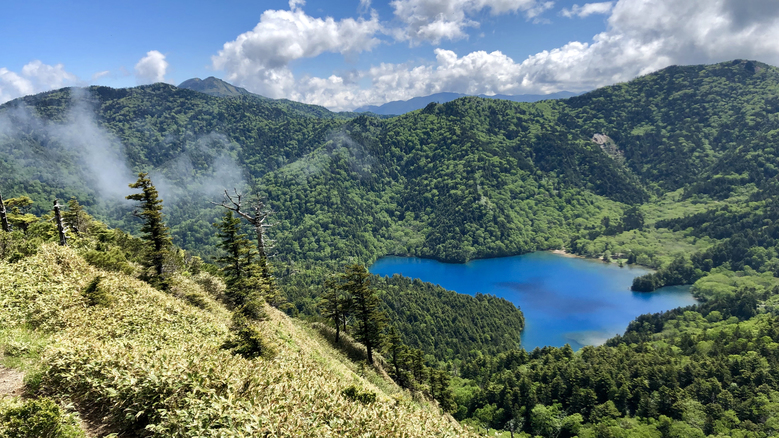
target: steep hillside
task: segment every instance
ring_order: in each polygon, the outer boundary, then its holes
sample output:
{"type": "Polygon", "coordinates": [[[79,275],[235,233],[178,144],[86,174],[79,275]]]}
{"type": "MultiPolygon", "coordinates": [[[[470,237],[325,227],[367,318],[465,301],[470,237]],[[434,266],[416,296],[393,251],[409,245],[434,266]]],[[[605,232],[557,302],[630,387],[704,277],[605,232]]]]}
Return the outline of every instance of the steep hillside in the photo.
{"type": "Polygon", "coordinates": [[[229,336],[230,314],[197,284],[197,279],[179,278],[171,296],[123,274],[102,272],[87,264],[73,249],[46,244],[35,255],[14,263],[0,263],[0,337],[5,355],[18,354],[25,339],[40,339],[40,390],[58,400],[75,402],[77,407],[94,418],[105,417],[115,430],[137,433],[143,436],[367,436],[469,436],[458,424],[428,404],[416,402],[372,369],[350,362],[313,329],[268,307],[268,318],[257,326],[275,353],[275,357],[247,360],[219,347],[229,336]],[[101,304],[90,303],[84,289],[96,276],[100,276],[99,289],[107,299],[101,304]],[[376,402],[357,402],[342,393],[351,386],[377,395],[376,402]],[[199,293],[198,307],[178,297],[186,293],[199,293]]]}
{"type": "Polygon", "coordinates": [[[674,66],[620,85],[604,88],[566,100],[569,109],[559,121],[565,127],[589,136],[598,133],[609,135],[624,154],[627,165],[648,184],[656,184],[663,190],[673,190],[690,185],[706,193],[715,187],[709,181],[716,175],[732,175],[731,187],[750,183],[760,183],[775,176],[779,170],[779,158],[774,147],[779,122],[779,71],[776,67],[752,61],[737,61],[707,66],[674,66]]]}

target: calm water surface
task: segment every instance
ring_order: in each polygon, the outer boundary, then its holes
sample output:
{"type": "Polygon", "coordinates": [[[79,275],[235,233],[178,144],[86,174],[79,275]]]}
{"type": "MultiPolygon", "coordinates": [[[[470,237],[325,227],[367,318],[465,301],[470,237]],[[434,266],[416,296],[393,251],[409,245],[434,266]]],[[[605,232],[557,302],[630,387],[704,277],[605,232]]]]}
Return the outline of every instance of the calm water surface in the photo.
{"type": "Polygon", "coordinates": [[[397,274],[440,285],[449,290],[474,295],[479,292],[505,298],[519,307],[524,313],[526,324],[522,337],[522,345],[527,350],[548,345],[559,346],[569,343],[576,350],[585,345],[598,345],[616,334],[622,334],[630,321],[639,315],[667,310],[696,303],[689,291],[689,287],[667,287],[653,293],[637,293],[629,290],[633,278],[652,271],[639,267],[620,267],[598,261],[563,256],[549,252],[537,252],[519,256],[471,261],[465,264],[449,264],[427,259],[400,257],[384,257],[369,268],[371,273],[390,276],[397,274]]]}

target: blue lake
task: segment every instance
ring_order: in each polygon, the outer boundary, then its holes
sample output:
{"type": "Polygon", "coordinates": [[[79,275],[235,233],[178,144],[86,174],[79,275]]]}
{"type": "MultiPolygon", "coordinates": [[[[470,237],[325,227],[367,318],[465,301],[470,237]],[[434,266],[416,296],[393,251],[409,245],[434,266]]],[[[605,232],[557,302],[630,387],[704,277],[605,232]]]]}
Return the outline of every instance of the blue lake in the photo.
{"type": "Polygon", "coordinates": [[[385,276],[398,274],[436,284],[453,291],[474,295],[478,292],[505,298],[519,307],[524,314],[526,325],[522,337],[522,346],[529,351],[538,346],[562,346],[567,343],[577,350],[585,345],[598,345],[616,334],[623,334],[629,322],[639,315],[667,310],[696,303],[687,286],[664,288],[652,293],[640,293],[629,291],[633,278],[652,271],[639,267],[623,267],[599,261],[570,257],[549,252],[537,252],[519,256],[476,260],[463,264],[450,264],[427,259],[400,257],[384,257],[370,267],[370,273],[385,276]]]}

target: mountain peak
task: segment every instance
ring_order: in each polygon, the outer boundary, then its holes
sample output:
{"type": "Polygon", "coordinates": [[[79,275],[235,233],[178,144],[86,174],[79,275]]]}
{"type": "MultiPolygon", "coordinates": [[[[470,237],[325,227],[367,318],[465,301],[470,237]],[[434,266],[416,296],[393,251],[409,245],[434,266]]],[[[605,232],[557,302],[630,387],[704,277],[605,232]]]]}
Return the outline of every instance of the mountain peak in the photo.
{"type": "Polygon", "coordinates": [[[179,88],[189,89],[218,97],[232,97],[244,95],[256,95],[243,88],[235,86],[220,79],[211,76],[205,79],[193,78],[185,81],[178,85],[179,88]]]}

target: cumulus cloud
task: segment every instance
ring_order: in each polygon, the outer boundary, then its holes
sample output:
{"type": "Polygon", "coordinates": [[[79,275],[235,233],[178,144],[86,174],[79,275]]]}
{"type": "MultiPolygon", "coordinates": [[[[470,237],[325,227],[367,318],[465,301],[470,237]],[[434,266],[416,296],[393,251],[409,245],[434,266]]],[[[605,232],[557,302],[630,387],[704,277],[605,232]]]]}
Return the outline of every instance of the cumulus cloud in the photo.
{"type": "MultiPolygon", "coordinates": [[[[297,56],[315,56],[325,49],[306,49],[307,45],[301,45],[299,55],[283,57],[287,52],[282,44],[263,61],[259,55],[241,57],[220,52],[220,56],[230,59],[233,64],[219,64],[229,72],[228,80],[239,80],[251,90],[275,97],[283,97],[342,110],[447,91],[474,94],[550,93],[563,90],[582,91],[627,80],[675,64],[693,64],[719,62],[739,58],[755,59],[779,65],[779,3],[774,0],[688,0],[682,3],[675,0],[620,0],[606,3],[610,9],[606,30],[587,42],[574,41],[560,47],[536,53],[524,60],[515,60],[499,51],[480,51],[459,55],[451,50],[434,49],[435,61],[427,63],[380,64],[365,70],[334,74],[328,77],[295,76],[286,65],[297,56]],[[280,61],[272,64],[275,55],[280,61]]],[[[571,16],[583,16],[605,10],[600,2],[571,8],[571,16]]],[[[449,9],[431,0],[423,15],[445,14],[449,9]]],[[[506,1],[502,3],[494,2],[496,13],[506,12],[520,3],[506,1]]],[[[457,26],[446,31],[456,36],[457,26]]],[[[442,26],[439,35],[447,34],[442,26]]],[[[485,0],[482,7],[490,6],[485,0]]]]}
{"type": "Polygon", "coordinates": [[[394,0],[390,3],[394,11],[395,16],[407,26],[404,30],[395,33],[396,38],[409,41],[414,44],[424,41],[428,41],[437,44],[443,39],[455,40],[467,37],[466,29],[470,27],[478,27],[479,23],[471,18],[472,15],[488,8],[493,16],[508,13],[524,12],[528,18],[535,18],[554,4],[550,1],[526,0],[394,0]]]}
{"type": "Polygon", "coordinates": [[[454,91],[469,94],[493,94],[510,93],[521,88],[520,66],[509,57],[499,51],[490,53],[479,51],[460,57],[454,52],[442,49],[435,49],[436,63],[428,65],[394,64],[384,63],[365,71],[357,72],[348,77],[333,75],[327,78],[305,77],[298,80],[295,92],[290,95],[292,99],[326,106],[339,110],[351,109],[363,105],[382,103],[394,100],[404,100],[417,96],[427,95],[445,91],[454,91]],[[360,86],[363,81],[369,81],[371,85],[367,89],[360,86]]]}
{"type": "Polygon", "coordinates": [[[594,14],[607,14],[612,11],[613,2],[600,2],[598,3],[588,3],[582,6],[575,4],[569,9],[565,8],[561,10],[561,15],[570,18],[577,17],[584,18],[594,14]]]}
{"type": "Polygon", "coordinates": [[[165,81],[165,75],[169,65],[166,60],[166,56],[158,51],[152,50],[147,53],[135,66],[135,72],[136,82],[139,84],[147,84],[165,81]]]}
{"type": "Polygon", "coordinates": [[[253,30],[239,35],[236,40],[224,44],[223,48],[212,58],[213,68],[227,71],[226,79],[250,88],[259,93],[271,97],[282,97],[294,88],[295,80],[288,66],[293,60],[315,57],[326,52],[346,54],[354,54],[370,50],[380,42],[375,35],[383,29],[375,12],[370,19],[355,19],[349,18],[337,21],[330,17],[323,19],[309,16],[300,8],[304,3],[300,0],[290,0],[290,10],[268,10],[263,13],[259,22],[253,30]]]}
{"type": "Polygon", "coordinates": [[[45,64],[38,60],[36,60],[24,65],[20,73],[12,72],[6,68],[0,68],[0,103],[20,97],[41,92],[60,88],[71,85],[75,85],[79,80],[74,74],[67,72],[62,64],[58,64],[53,66],[45,64]]]}

